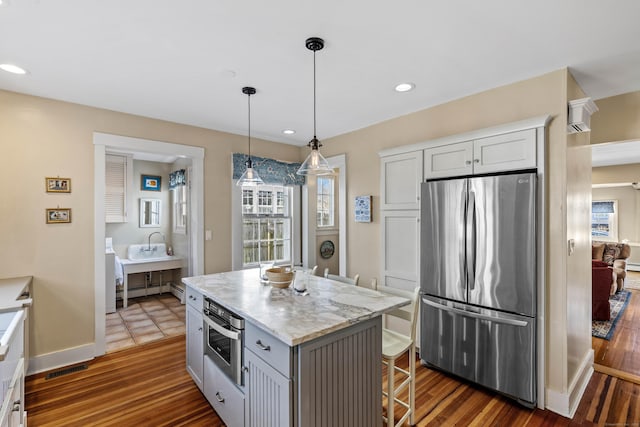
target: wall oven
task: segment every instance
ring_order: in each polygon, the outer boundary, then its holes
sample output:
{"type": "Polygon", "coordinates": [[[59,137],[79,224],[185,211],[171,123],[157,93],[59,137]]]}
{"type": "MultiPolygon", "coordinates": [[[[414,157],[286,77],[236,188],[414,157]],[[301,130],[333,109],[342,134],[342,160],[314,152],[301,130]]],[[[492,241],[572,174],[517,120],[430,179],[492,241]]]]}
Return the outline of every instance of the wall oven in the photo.
{"type": "Polygon", "coordinates": [[[244,326],[244,319],[208,298],[204,297],[203,317],[205,334],[205,356],[210,358],[219,369],[223,372],[235,383],[241,386],[244,385],[242,368],[243,364],[244,326]]]}

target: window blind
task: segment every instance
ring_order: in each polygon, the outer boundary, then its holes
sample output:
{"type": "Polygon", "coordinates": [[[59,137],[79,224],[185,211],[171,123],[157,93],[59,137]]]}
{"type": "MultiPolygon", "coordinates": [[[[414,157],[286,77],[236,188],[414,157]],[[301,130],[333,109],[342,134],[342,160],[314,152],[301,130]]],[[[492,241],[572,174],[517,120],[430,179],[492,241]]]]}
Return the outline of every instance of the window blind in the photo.
{"type": "Polygon", "coordinates": [[[110,223],[119,223],[126,222],[126,207],[127,157],[120,155],[107,154],[105,168],[105,222],[110,223]]]}
{"type": "Polygon", "coordinates": [[[592,202],[592,213],[614,213],[614,202],[612,201],[596,201],[592,202]]]}

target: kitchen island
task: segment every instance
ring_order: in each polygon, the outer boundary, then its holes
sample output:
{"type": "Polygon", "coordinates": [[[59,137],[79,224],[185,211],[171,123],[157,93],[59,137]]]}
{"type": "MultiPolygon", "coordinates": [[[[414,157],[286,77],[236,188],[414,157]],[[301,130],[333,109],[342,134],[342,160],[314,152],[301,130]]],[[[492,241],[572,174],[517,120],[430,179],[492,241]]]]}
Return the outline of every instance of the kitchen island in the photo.
{"type": "Polygon", "coordinates": [[[386,311],[410,303],[407,299],[314,276],[309,277],[308,295],[300,296],[291,288],[279,289],[260,284],[258,270],[243,270],[182,279],[187,288],[187,369],[221,418],[231,427],[260,425],[275,426],[380,426],[382,418],[381,315],[386,311]],[[205,353],[208,339],[208,326],[202,314],[204,299],[209,299],[244,319],[242,367],[243,377],[239,384],[233,381],[219,369],[205,353]]]}

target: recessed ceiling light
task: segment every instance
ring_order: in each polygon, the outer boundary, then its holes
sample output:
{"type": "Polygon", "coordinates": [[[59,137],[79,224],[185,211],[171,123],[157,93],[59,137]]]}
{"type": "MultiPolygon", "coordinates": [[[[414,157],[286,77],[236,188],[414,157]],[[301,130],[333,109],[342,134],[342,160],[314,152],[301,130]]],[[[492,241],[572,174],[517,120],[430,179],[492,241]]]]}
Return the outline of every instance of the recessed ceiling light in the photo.
{"type": "Polygon", "coordinates": [[[26,74],[27,72],[26,70],[22,68],[12,64],[0,64],[0,69],[4,70],[4,71],[16,74],[26,74]]]}
{"type": "Polygon", "coordinates": [[[287,135],[291,135],[296,133],[296,131],[292,129],[286,129],[282,130],[282,133],[287,135]]]}
{"type": "Polygon", "coordinates": [[[411,83],[401,83],[397,85],[396,84],[395,91],[400,92],[406,92],[411,90],[415,88],[415,84],[411,83]]]}

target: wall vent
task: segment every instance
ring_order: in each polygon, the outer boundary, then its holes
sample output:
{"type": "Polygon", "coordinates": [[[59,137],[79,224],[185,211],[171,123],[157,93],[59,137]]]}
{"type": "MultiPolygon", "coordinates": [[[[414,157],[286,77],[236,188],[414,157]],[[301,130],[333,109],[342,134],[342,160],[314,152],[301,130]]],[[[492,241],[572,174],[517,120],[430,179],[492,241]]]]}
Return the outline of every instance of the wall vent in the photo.
{"type": "Polygon", "coordinates": [[[88,369],[88,368],[87,364],[80,364],[82,365],[78,365],[62,369],[54,372],[48,373],[45,377],[46,381],[47,380],[59,377],[63,375],[64,375],[88,369]]]}
{"type": "Polygon", "coordinates": [[[590,118],[592,114],[598,111],[597,105],[588,97],[570,101],[568,104],[568,124],[567,129],[568,133],[574,133],[590,131],[590,118]]]}

